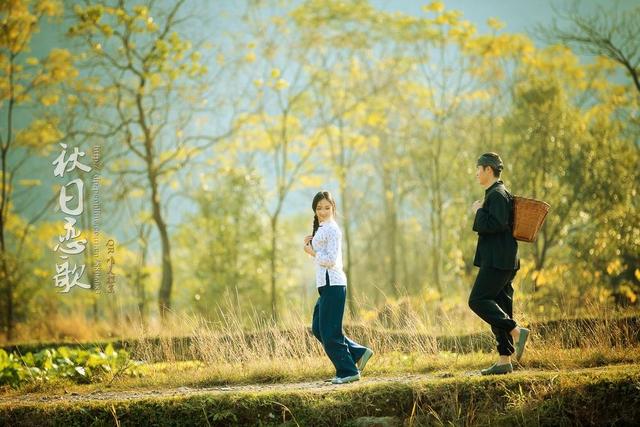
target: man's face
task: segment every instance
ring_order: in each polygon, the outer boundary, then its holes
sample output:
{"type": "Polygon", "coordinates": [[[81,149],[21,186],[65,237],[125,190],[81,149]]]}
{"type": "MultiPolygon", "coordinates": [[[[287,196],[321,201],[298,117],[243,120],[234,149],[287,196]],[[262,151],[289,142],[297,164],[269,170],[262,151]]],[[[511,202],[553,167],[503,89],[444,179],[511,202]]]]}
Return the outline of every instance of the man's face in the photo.
{"type": "Polygon", "coordinates": [[[476,169],[476,178],[479,184],[483,186],[486,186],[494,178],[493,173],[491,167],[486,167],[479,165],[478,165],[476,169]]]}

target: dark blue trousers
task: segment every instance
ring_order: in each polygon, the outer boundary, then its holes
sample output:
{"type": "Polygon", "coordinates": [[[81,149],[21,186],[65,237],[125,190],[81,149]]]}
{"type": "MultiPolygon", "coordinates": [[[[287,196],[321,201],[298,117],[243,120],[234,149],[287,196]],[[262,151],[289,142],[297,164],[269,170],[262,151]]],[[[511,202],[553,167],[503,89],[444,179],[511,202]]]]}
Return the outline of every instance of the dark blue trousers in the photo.
{"type": "Polygon", "coordinates": [[[513,297],[514,291],[512,284],[517,270],[504,270],[488,267],[482,267],[479,271],[471,292],[468,303],[470,308],[480,317],[489,324],[496,338],[499,355],[507,356],[514,353],[514,344],[510,331],[516,327],[516,323],[513,319],[513,297]]]}
{"type": "MultiPolygon", "coordinates": [[[[365,351],[365,347],[351,340],[344,335],[342,323],[346,299],[346,286],[332,286],[326,285],[318,288],[320,296],[314,308],[312,324],[312,330],[314,335],[322,344],[327,355],[336,368],[336,377],[343,377],[356,375],[358,371],[355,363],[361,358],[365,351]]],[[[327,284],[330,281],[327,276],[327,284]]]]}

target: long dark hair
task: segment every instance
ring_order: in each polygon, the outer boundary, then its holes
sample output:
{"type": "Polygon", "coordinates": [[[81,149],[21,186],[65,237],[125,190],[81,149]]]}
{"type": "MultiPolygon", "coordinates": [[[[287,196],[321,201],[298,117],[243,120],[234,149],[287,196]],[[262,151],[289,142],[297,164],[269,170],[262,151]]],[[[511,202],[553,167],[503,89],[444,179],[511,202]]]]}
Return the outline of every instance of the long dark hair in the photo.
{"type": "Polygon", "coordinates": [[[321,191],[316,194],[313,199],[312,205],[312,209],[314,213],[313,229],[312,236],[314,236],[317,231],[319,227],[319,222],[316,212],[315,214],[318,203],[322,200],[325,199],[332,205],[333,209],[334,216],[337,215],[336,203],[333,197],[330,192],[326,191],[321,191]]]}

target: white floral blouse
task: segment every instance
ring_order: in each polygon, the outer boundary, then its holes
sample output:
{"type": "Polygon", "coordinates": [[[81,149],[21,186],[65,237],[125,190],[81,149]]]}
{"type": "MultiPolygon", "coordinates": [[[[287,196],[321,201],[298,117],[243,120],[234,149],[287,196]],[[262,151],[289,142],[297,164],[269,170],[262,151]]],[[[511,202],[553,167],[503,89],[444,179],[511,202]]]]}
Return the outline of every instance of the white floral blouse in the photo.
{"type": "Polygon", "coordinates": [[[332,219],[321,223],[312,240],[312,246],[316,254],[315,258],[316,268],[316,286],[320,287],[325,285],[327,281],[327,273],[328,271],[329,284],[333,286],[347,286],[347,279],[343,269],[342,252],[341,248],[342,244],[342,233],[336,221],[332,219]]]}

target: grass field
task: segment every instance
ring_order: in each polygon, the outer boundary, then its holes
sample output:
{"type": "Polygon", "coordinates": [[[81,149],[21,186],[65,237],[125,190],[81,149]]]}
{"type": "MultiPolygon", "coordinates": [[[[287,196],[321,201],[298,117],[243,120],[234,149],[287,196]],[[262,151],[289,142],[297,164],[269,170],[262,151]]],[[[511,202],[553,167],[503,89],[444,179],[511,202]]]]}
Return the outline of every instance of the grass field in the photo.
{"type": "MultiPolygon", "coordinates": [[[[570,320],[533,324],[533,335],[524,359],[512,375],[497,377],[481,377],[478,371],[495,361],[492,338],[485,333],[462,336],[435,336],[418,329],[397,331],[357,325],[346,328],[351,336],[373,347],[376,352],[359,383],[337,386],[322,381],[334,375],[333,368],[315,339],[304,324],[285,329],[264,325],[253,330],[225,328],[224,333],[200,323],[191,336],[138,337],[115,343],[128,350],[133,358],[145,362],[139,369],[143,376],[133,377],[114,373],[94,383],[84,384],[57,378],[50,381],[29,381],[16,388],[0,387],[0,423],[7,425],[240,425],[513,425],[632,424],[640,419],[640,339],[637,316],[621,318],[570,320]]],[[[22,353],[41,348],[33,344],[13,347],[22,353]]]]}

